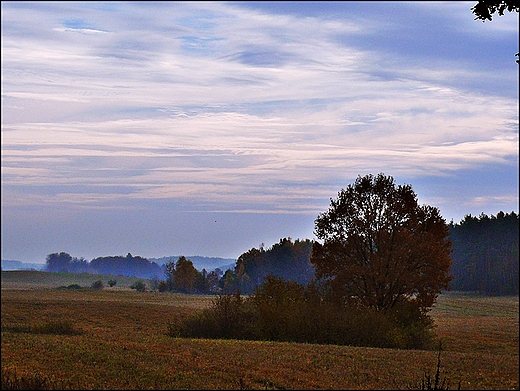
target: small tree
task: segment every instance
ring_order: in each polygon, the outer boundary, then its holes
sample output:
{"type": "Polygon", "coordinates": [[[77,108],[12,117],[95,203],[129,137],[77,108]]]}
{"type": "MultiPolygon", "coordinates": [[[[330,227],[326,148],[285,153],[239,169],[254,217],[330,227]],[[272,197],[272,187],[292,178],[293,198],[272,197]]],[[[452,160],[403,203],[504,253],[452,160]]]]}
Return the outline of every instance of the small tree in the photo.
{"type": "Polygon", "coordinates": [[[160,292],[166,292],[168,289],[168,285],[166,281],[160,281],[158,285],[157,290],[160,292]]]}
{"type": "Polygon", "coordinates": [[[441,290],[449,288],[451,259],[451,243],[448,239],[449,228],[436,207],[419,205],[415,194],[410,185],[395,185],[393,178],[381,174],[358,177],[355,183],[340,191],[337,199],[331,199],[330,210],[319,215],[315,222],[315,236],[323,242],[316,241],[313,245],[310,261],[316,266],[316,277],[326,280],[334,297],[341,302],[354,301],[362,305],[384,311],[389,310],[401,302],[414,302],[424,313],[432,306],[441,290]]]}
{"type": "Polygon", "coordinates": [[[237,275],[230,269],[228,269],[220,280],[219,283],[221,290],[222,293],[227,294],[232,294],[236,293],[240,291],[240,284],[237,275]]]}
{"type": "Polygon", "coordinates": [[[196,289],[196,283],[201,273],[194,267],[192,261],[188,260],[184,256],[180,256],[177,261],[175,265],[175,272],[173,276],[174,286],[174,290],[184,293],[194,293],[196,289]]]}
{"type": "Polygon", "coordinates": [[[50,272],[65,272],[69,271],[70,265],[72,261],[72,256],[64,251],[59,253],[53,253],[48,255],[46,259],[46,270],[50,272]]]}
{"type": "Polygon", "coordinates": [[[150,284],[150,288],[152,291],[156,291],[158,290],[160,281],[159,280],[156,275],[155,277],[151,278],[150,284]]]}
{"type": "Polygon", "coordinates": [[[91,285],[91,288],[96,290],[100,290],[104,288],[104,285],[102,281],[100,280],[96,280],[98,281],[94,281],[91,285]]]}
{"type": "Polygon", "coordinates": [[[169,291],[173,291],[174,290],[174,286],[175,266],[175,262],[171,258],[169,262],[165,264],[165,269],[164,273],[166,280],[167,286],[169,291]]]}
{"type": "Polygon", "coordinates": [[[145,292],[146,290],[146,285],[141,281],[139,280],[135,282],[129,287],[132,289],[134,289],[139,292],[145,292]]]}

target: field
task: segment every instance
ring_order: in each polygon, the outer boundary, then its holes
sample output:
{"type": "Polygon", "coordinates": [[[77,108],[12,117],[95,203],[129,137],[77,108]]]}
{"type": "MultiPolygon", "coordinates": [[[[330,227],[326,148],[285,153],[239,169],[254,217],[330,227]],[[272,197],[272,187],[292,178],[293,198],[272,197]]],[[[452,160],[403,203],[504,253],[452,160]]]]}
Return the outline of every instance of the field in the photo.
{"type": "Polygon", "coordinates": [[[134,277],[130,277],[107,275],[100,275],[85,273],[48,273],[37,271],[2,271],[1,284],[2,282],[2,289],[31,289],[54,288],[76,284],[82,287],[88,287],[97,280],[101,280],[105,286],[108,286],[108,280],[113,279],[117,282],[113,290],[128,288],[134,283],[142,279],[134,277]]]}
{"type": "MultiPolygon", "coordinates": [[[[386,389],[411,389],[419,387],[425,373],[434,376],[437,364],[437,351],[400,350],[289,343],[225,340],[174,339],[166,335],[168,319],[187,316],[211,304],[212,297],[150,292],[139,293],[128,288],[133,283],[116,276],[117,286],[99,291],[55,289],[72,284],[86,286],[100,278],[106,284],[107,277],[33,272],[2,272],[1,310],[2,336],[2,375],[15,373],[19,377],[46,379],[47,385],[59,389],[386,389]],[[44,333],[52,325],[69,325],[73,330],[65,328],[61,332],[44,333]]],[[[451,389],[457,389],[459,382],[462,389],[518,389],[519,379],[519,323],[519,297],[484,297],[459,293],[442,294],[432,312],[442,344],[441,361],[441,376],[449,380],[451,389]]]]}

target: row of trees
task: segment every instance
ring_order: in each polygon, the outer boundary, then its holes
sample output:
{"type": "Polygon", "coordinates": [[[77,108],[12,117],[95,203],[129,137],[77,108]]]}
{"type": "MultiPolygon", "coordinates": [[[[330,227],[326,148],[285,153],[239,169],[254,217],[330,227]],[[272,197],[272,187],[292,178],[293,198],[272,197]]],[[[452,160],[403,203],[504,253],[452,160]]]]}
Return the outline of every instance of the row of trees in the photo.
{"type": "MultiPolygon", "coordinates": [[[[47,258],[47,271],[85,272],[104,274],[135,276],[154,280],[151,289],[194,294],[226,294],[239,292],[250,295],[269,275],[304,285],[310,284],[316,276],[316,267],[311,261],[311,252],[314,248],[315,257],[320,254],[321,246],[308,239],[294,241],[290,238],[284,238],[267,249],[262,246],[248,250],[239,257],[233,270],[198,271],[191,261],[182,256],[163,265],[159,265],[144,258],[129,254],[125,257],[121,256],[98,257],[89,262],[82,258],[76,258],[65,252],[49,254],[47,258]]],[[[449,236],[453,250],[451,254],[452,263],[450,273],[453,279],[450,283],[451,289],[465,291],[477,291],[491,295],[504,295],[519,294],[519,216],[513,212],[509,213],[500,212],[495,216],[482,214],[477,217],[467,215],[459,224],[449,223],[449,236]]],[[[398,280],[397,276],[388,274],[388,278],[393,280],[393,285],[398,280]]],[[[322,266],[319,277],[326,277],[325,271],[322,266]]],[[[377,256],[381,259],[384,253],[379,251],[377,256]]],[[[370,257],[375,258],[375,246],[370,257]]],[[[338,276],[338,281],[349,276],[338,276]]],[[[370,266],[375,269],[375,261],[370,266]]],[[[393,273],[401,273],[392,268],[393,273]]],[[[398,251],[394,244],[393,252],[398,251]]],[[[370,245],[365,250],[370,251],[370,245]]]]}
{"type": "Polygon", "coordinates": [[[469,291],[477,291],[490,295],[518,295],[519,291],[519,215],[513,212],[509,213],[499,212],[496,216],[483,214],[477,217],[468,215],[458,224],[450,223],[450,237],[453,243],[453,249],[452,258],[453,262],[451,273],[454,278],[451,285],[454,290],[469,291]]]}
{"type": "Polygon", "coordinates": [[[266,250],[262,245],[259,249],[252,248],[239,257],[233,270],[229,269],[224,272],[218,268],[209,272],[204,269],[200,272],[196,269],[191,261],[182,256],[176,261],[170,261],[165,266],[165,284],[161,284],[161,290],[165,290],[184,293],[223,294],[232,294],[239,292],[250,295],[263,281],[268,276],[275,276],[282,279],[303,284],[309,284],[314,277],[314,269],[310,261],[310,254],[313,242],[308,239],[294,241],[290,238],[284,238],[266,250]]]}
{"type": "MultiPolygon", "coordinates": [[[[133,256],[129,253],[125,256],[109,256],[95,258],[89,262],[83,258],[76,258],[65,252],[51,254],[47,255],[45,271],[58,272],[86,273],[110,275],[132,276],[152,280],[150,288],[161,291],[169,291],[192,294],[196,293],[207,294],[220,293],[227,284],[223,283],[230,278],[229,272],[223,280],[223,272],[218,268],[208,273],[205,269],[198,271],[191,261],[182,256],[176,261],[172,260],[165,265],[161,265],[139,256],[133,256]]],[[[226,292],[235,288],[234,284],[232,288],[227,288],[226,292]]]]}
{"type": "Polygon", "coordinates": [[[52,272],[64,272],[101,274],[114,275],[131,276],[143,278],[155,278],[164,274],[164,268],[154,262],[151,262],[145,258],[138,256],[133,256],[129,253],[125,256],[113,256],[99,257],[94,259],[89,262],[83,258],[72,257],[71,255],[65,252],[60,252],[47,255],[45,270],[52,272]]]}
{"type": "Polygon", "coordinates": [[[129,253],[125,256],[109,256],[96,258],[89,262],[83,258],[76,258],[65,252],[49,254],[47,257],[46,270],[52,272],[67,272],[133,276],[152,280],[152,289],[175,292],[194,294],[225,294],[239,291],[245,294],[250,294],[269,275],[274,275],[284,279],[304,284],[309,283],[314,276],[314,269],[310,262],[310,254],[313,242],[308,239],[292,241],[291,238],[284,238],[278,243],[265,250],[262,245],[259,249],[253,248],[240,256],[236,262],[234,270],[229,269],[224,272],[218,268],[209,272],[204,269],[200,271],[196,269],[192,261],[181,255],[177,260],[171,260],[162,266],[139,256],[133,256],[129,253]]]}
{"type": "MultiPolygon", "coordinates": [[[[372,243],[365,246],[363,237],[350,234],[350,243],[343,239],[329,242],[327,253],[322,244],[305,239],[293,241],[289,238],[284,238],[269,248],[252,248],[239,257],[233,270],[198,271],[191,261],[182,256],[161,266],[144,258],[130,255],[94,258],[90,263],[82,258],[78,259],[65,252],[48,254],[46,267],[48,271],[61,271],[133,276],[152,280],[151,289],[194,294],[225,294],[236,293],[251,294],[270,275],[305,285],[316,279],[329,280],[338,297],[361,296],[369,289],[382,292],[375,293],[371,300],[382,306],[394,296],[384,294],[380,287],[389,287],[397,293],[403,290],[398,284],[410,284],[412,276],[407,276],[405,271],[397,264],[391,264],[388,260],[400,253],[410,256],[422,251],[419,245],[410,242],[413,236],[407,235],[409,242],[405,242],[394,232],[391,247],[385,247],[390,238],[389,227],[376,234],[380,228],[386,227],[383,222],[374,223],[375,227],[363,234],[372,243]],[[349,292],[340,293],[343,282],[352,276],[357,278],[357,286],[350,282],[349,292]],[[326,262],[318,266],[316,260],[322,256],[326,262]],[[352,254],[349,261],[346,254],[352,254]],[[314,264],[310,259],[314,255],[314,264]]],[[[450,273],[453,279],[450,283],[451,289],[465,291],[476,291],[490,295],[513,295],[519,293],[519,215],[513,212],[509,213],[499,212],[496,216],[481,214],[478,218],[468,215],[458,224],[450,223],[448,227],[453,250],[451,257],[452,263],[450,273]]],[[[335,225],[329,214],[318,219],[325,219],[335,225]]],[[[425,265],[420,266],[425,270],[429,266],[425,265]]],[[[429,270],[434,270],[432,262],[429,270]]],[[[417,278],[425,279],[420,274],[417,278]]]]}
{"type": "Polygon", "coordinates": [[[204,268],[200,273],[194,266],[192,261],[187,259],[181,255],[175,263],[173,260],[165,264],[165,272],[166,282],[160,285],[159,290],[163,291],[167,290],[177,292],[191,294],[197,293],[204,294],[216,293],[220,291],[220,278],[223,272],[218,268],[208,273],[204,268]]]}
{"type": "Polygon", "coordinates": [[[229,272],[224,285],[226,291],[234,291],[239,290],[244,293],[252,293],[256,287],[258,287],[267,276],[272,275],[289,281],[293,281],[302,284],[309,284],[314,277],[314,268],[310,261],[310,255],[313,243],[310,239],[292,241],[291,238],[284,238],[266,250],[263,245],[258,248],[253,248],[239,256],[236,262],[234,272],[229,272]]]}
{"type": "Polygon", "coordinates": [[[452,287],[458,290],[479,291],[488,294],[518,294],[518,278],[519,216],[513,212],[506,214],[502,212],[490,217],[484,214],[478,217],[467,216],[458,224],[446,224],[437,208],[427,205],[419,205],[416,195],[410,185],[396,185],[393,178],[381,174],[359,177],[354,183],[339,192],[337,199],[331,199],[330,209],[319,215],[315,221],[316,241],[282,239],[267,250],[263,247],[250,249],[238,258],[233,270],[198,271],[191,261],[182,256],[175,262],[171,261],[162,267],[141,257],[133,255],[95,258],[89,263],[83,259],[72,258],[68,253],[50,254],[47,258],[47,271],[84,271],[106,274],[136,276],[158,280],[158,276],[164,276],[160,289],[185,293],[241,293],[250,294],[270,275],[305,285],[315,280],[324,283],[336,299],[344,301],[357,301],[366,306],[382,309],[394,306],[400,301],[415,298],[423,308],[431,307],[441,290],[452,287]]]}

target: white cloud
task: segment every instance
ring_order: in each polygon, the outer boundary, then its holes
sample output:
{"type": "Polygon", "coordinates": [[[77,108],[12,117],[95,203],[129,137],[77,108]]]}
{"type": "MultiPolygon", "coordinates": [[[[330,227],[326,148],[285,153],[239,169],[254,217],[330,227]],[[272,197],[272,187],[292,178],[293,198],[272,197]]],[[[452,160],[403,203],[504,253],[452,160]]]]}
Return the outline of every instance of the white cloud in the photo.
{"type": "MultiPolygon", "coordinates": [[[[259,213],[318,213],[341,186],[363,174],[381,172],[414,181],[424,178],[457,176],[458,172],[497,164],[507,170],[518,170],[518,92],[509,85],[518,78],[517,64],[490,67],[454,54],[432,58],[427,49],[439,37],[426,34],[465,34],[460,25],[475,23],[466,4],[401,3],[397,20],[354,10],[346,3],[344,14],[305,16],[249,10],[238,3],[202,2],[172,3],[2,3],[2,206],[66,205],[84,208],[140,208],[151,211],[160,202],[179,204],[178,209],[259,213]],[[408,32],[424,32],[424,42],[412,36],[409,42],[392,41],[391,33],[404,35],[402,21],[406,19],[408,32]],[[415,26],[430,17],[444,25],[415,26]]],[[[504,193],[463,201],[453,195],[425,194],[420,196],[441,202],[479,207],[500,198],[505,203],[515,199],[513,185],[504,193]]],[[[511,23],[505,18],[486,32],[472,26],[472,33],[498,44],[510,40],[511,23]]],[[[487,63],[499,61],[483,55],[487,63]]]]}

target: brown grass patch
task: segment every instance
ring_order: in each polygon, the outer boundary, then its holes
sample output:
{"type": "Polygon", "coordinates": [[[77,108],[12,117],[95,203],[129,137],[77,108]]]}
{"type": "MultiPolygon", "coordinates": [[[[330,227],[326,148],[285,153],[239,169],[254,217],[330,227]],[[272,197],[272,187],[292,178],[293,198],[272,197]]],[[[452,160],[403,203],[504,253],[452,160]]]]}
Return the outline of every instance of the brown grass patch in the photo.
{"type": "MultiPolygon", "coordinates": [[[[51,335],[2,331],[2,370],[14,371],[20,376],[42,376],[64,388],[89,389],[407,389],[420,383],[424,373],[434,374],[437,363],[437,352],[289,343],[221,340],[175,339],[166,336],[168,319],[187,316],[209,305],[213,297],[116,291],[3,290],[2,295],[2,326],[41,324],[53,320],[73,322],[75,327],[83,331],[82,335],[51,335]]],[[[486,298],[451,294],[441,296],[433,314],[438,326],[438,335],[443,338],[442,374],[448,378],[453,389],[461,379],[461,389],[518,389],[518,298],[494,298],[490,304],[486,298]]]]}

